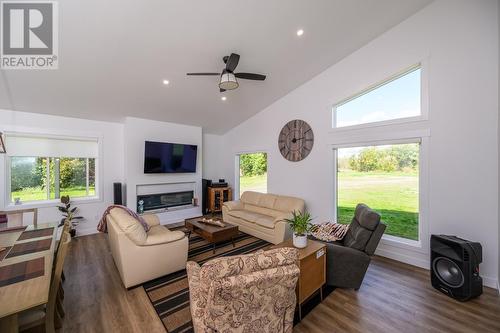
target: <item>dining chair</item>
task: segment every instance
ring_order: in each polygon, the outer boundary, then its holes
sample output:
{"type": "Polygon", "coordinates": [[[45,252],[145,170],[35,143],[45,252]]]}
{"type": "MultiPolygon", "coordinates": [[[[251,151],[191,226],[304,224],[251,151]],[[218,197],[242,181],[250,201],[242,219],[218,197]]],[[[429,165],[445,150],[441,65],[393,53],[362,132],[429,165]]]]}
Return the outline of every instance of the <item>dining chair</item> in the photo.
{"type": "Polygon", "coordinates": [[[23,226],[24,214],[33,214],[33,225],[37,228],[38,208],[32,208],[30,209],[25,209],[6,211],[0,211],[0,215],[7,215],[7,221],[6,226],[0,226],[0,230],[3,229],[7,229],[18,228],[23,226]]]}
{"type": "Polygon", "coordinates": [[[68,246],[71,241],[71,237],[68,232],[64,232],[61,238],[58,251],[57,252],[55,266],[49,292],[49,297],[48,302],[46,305],[24,311],[19,314],[19,331],[24,331],[39,326],[45,327],[45,333],[54,333],[56,326],[61,326],[61,320],[57,312],[58,293],[61,282],[61,276],[66,254],[67,256],[68,246]]]}

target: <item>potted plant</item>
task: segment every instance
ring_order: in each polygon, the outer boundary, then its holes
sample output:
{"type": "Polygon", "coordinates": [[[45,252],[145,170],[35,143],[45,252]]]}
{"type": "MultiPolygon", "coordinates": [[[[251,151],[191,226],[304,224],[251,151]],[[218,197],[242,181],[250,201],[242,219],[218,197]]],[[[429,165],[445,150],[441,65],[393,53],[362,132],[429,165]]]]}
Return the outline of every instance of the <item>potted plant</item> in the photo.
{"type": "Polygon", "coordinates": [[[75,227],[79,224],[79,220],[84,218],[80,216],[76,216],[78,209],[77,207],[71,207],[71,203],[69,195],[61,196],[60,200],[62,204],[61,206],[58,206],[58,210],[62,213],[63,217],[59,226],[63,225],[66,222],[68,222],[70,226],[70,233],[71,237],[75,237],[76,233],[75,227]]]}
{"type": "Polygon", "coordinates": [[[284,219],[290,226],[293,232],[293,245],[298,248],[305,248],[307,245],[307,232],[309,232],[312,226],[311,222],[312,218],[310,213],[306,211],[300,212],[293,211],[292,218],[284,219]]]}

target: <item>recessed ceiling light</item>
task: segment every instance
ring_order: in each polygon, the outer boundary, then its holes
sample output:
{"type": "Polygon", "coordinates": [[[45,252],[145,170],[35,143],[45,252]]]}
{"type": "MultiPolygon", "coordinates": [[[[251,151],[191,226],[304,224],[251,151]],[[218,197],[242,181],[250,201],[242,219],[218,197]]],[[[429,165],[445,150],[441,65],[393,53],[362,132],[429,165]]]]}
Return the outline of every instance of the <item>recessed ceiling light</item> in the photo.
{"type": "Polygon", "coordinates": [[[164,85],[168,85],[169,83],[169,81],[165,79],[164,78],[163,83],[164,85]]]}
{"type": "Polygon", "coordinates": [[[299,29],[299,31],[298,29],[296,33],[297,35],[298,36],[302,36],[304,34],[304,30],[303,29],[299,29]]]}
{"type": "Polygon", "coordinates": [[[226,101],[227,99],[227,97],[226,96],[222,96],[221,99],[222,101],[226,101]]]}

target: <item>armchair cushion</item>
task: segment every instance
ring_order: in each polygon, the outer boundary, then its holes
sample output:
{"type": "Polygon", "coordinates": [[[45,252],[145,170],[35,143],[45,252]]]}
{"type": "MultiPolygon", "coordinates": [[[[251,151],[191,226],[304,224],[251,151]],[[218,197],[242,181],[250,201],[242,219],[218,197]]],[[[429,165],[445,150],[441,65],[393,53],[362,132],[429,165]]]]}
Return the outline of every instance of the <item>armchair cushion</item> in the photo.
{"type": "Polygon", "coordinates": [[[380,215],[371,209],[367,206],[363,204],[358,204],[355,211],[355,215],[350,225],[347,233],[344,238],[344,245],[351,248],[363,251],[365,250],[367,244],[371,237],[373,232],[380,222],[380,215]]]}
{"type": "Polygon", "coordinates": [[[249,274],[225,277],[214,281],[208,295],[205,323],[208,327],[218,332],[291,332],[293,324],[293,314],[296,302],[295,287],[301,270],[295,265],[284,266],[271,268],[249,274]]]}
{"type": "Polygon", "coordinates": [[[143,245],[146,246],[161,244],[173,242],[181,239],[185,237],[184,232],[180,231],[171,231],[160,225],[158,225],[151,228],[147,235],[146,240],[143,245]]]}
{"type": "Polygon", "coordinates": [[[260,250],[254,253],[243,255],[213,259],[200,267],[197,263],[188,262],[186,267],[189,284],[191,313],[195,332],[282,332],[291,333],[293,326],[293,318],[296,301],[295,286],[300,272],[297,265],[298,257],[298,250],[294,248],[280,248],[267,251],[260,250]]]}
{"type": "Polygon", "coordinates": [[[153,214],[147,214],[142,216],[143,220],[150,226],[148,227],[154,227],[152,226],[160,225],[160,221],[157,215],[153,214]]]}
{"type": "Polygon", "coordinates": [[[126,235],[129,239],[137,245],[142,245],[146,242],[147,234],[142,225],[132,216],[128,214],[125,210],[115,208],[111,210],[110,214],[118,226],[126,235]]]}
{"type": "Polygon", "coordinates": [[[373,231],[378,225],[380,221],[381,217],[378,213],[374,211],[364,204],[358,204],[355,210],[355,218],[362,227],[369,230],[373,231]]]}

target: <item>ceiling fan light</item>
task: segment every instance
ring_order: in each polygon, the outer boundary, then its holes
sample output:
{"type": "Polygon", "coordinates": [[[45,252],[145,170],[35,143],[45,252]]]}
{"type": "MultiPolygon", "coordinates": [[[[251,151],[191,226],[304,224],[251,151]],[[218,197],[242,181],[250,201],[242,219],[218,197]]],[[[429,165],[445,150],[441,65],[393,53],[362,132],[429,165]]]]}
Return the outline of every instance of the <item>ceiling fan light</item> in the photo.
{"type": "Polygon", "coordinates": [[[239,85],[234,74],[229,72],[221,75],[219,86],[220,89],[228,90],[232,90],[238,88],[239,85]]]}

